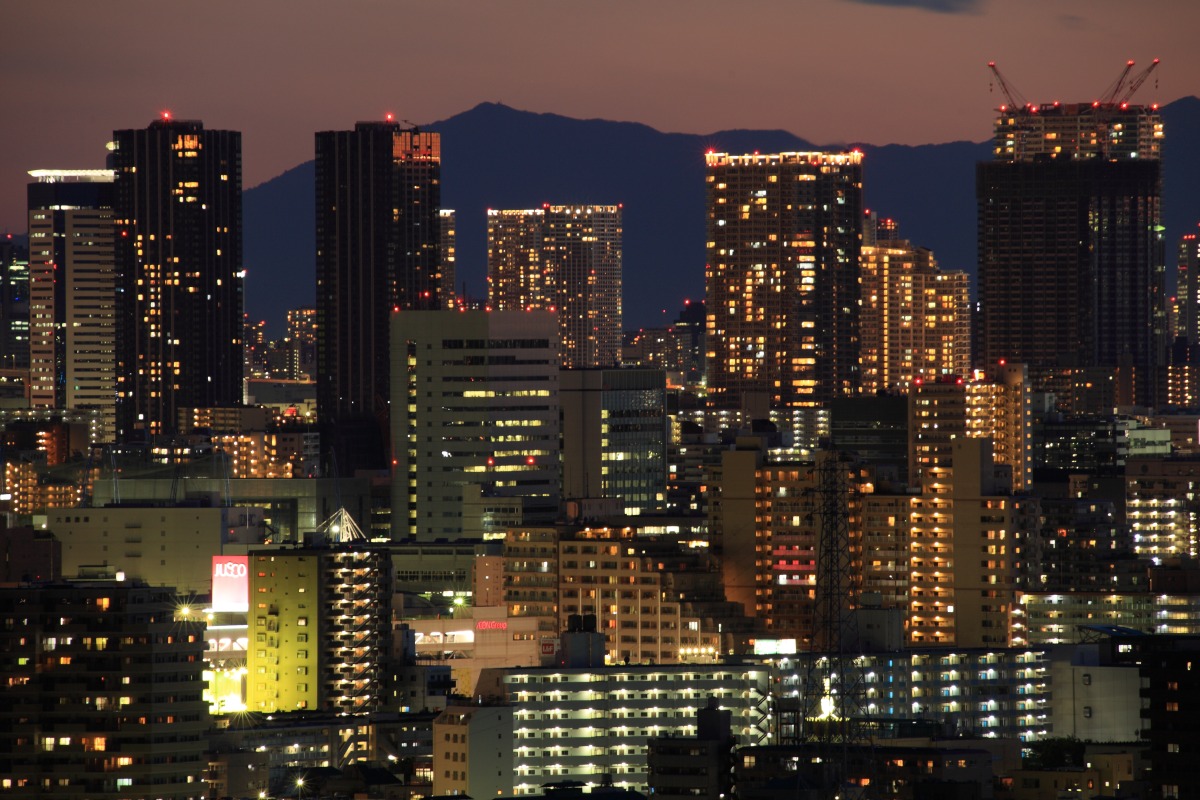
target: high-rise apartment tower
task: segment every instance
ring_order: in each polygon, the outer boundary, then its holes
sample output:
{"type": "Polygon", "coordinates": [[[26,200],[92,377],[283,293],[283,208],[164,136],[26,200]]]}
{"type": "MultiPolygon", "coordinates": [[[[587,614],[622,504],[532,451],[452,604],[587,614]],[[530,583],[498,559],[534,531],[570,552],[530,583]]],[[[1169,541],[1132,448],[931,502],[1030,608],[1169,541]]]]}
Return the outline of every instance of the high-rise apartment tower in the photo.
{"type": "Polygon", "coordinates": [[[489,303],[498,310],[554,310],[558,312],[562,365],[568,368],[613,367],[620,363],[622,331],[622,207],[609,205],[557,206],[547,205],[543,209],[488,211],[489,303]]]}
{"type": "Polygon", "coordinates": [[[965,273],[940,270],[931,251],[897,238],[877,238],[887,229],[880,229],[872,245],[862,247],[862,300],[861,323],[862,386],[865,393],[907,388],[917,378],[934,379],[941,375],[963,375],[970,367],[969,276],[965,273]]]}
{"type": "Polygon", "coordinates": [[[859,262],[862,239],[862,153],[812,153],[749,155],[708,154],[706,158],[707,215],[706,288],[708,389],[710,405],[719,408],[743,408],[764,403],[771,408],[820,405],[835,397],[856,393],[859,386],[859,262]]]}

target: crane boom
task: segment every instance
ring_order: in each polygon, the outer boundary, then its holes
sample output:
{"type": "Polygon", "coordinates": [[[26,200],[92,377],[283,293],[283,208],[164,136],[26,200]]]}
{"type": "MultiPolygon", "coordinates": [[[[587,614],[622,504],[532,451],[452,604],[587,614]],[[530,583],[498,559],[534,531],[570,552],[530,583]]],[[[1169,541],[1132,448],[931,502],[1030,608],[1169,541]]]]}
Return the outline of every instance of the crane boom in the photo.
{"type": "Polygon", "coordinates": [[[1133,60],[1129,60],[1118,78],[1105,92],[1099,101],[1101,105],[1107,105],[1113,103],[1116,98],[1121,91],[1135,63],[1133,60]]]}
{"type": "Polygon", "coordinates": [[[1141,87],[1158,66],[1160,59],[1156,59],[1131,82],[1128,89],[1118,102],[1121,104],[1127,103],[1141,87]]]}
{"type": "Polygon", "coordinates": [[[1027,104],[1023,96],[1012,87],[1008,83],[994,61],[987,64],[993,74],[1001,90],[1008,102],[1008,108],[1019,109],[1024,108],[1027,104]]]}

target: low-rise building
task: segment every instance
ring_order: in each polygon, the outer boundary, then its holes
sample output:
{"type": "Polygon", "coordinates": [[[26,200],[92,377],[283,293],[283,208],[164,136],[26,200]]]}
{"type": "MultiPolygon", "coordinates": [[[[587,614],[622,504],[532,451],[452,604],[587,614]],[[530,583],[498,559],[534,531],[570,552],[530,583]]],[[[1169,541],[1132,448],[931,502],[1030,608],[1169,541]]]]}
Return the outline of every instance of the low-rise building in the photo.
{"type": "Polygon", "coordinates": [[[517,795],[536,794],[541,784],[572,779],[596,785],[608,781],[617,787],[646,792],[649,786],[647,755],[652,738],[696,736],[698,711],[713,698],[720,708],[731,710],[731,732],[744,744],[762,744],[771,741],[770,670],[768,666],[741,664],[683,664],[664,666],[606,666],[485,671],[477,691],[512,705],[514,733],[514,790],[517,795]]]}

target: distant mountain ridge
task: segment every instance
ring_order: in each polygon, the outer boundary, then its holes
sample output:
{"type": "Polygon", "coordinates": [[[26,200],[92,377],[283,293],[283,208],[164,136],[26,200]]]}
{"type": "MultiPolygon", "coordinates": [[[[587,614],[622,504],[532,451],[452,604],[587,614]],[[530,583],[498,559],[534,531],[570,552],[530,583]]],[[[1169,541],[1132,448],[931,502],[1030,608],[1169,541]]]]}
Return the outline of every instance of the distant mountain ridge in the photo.
{"type": "MultiPolygon", "coordinates": [[[[528,208],[550,203],[622,203],[624,207],[624,318],[626,329],[665,324],[673,320],[685,300],[704,297],[704,153],[709,150],[734,153],[848,149],[846,144],[823,148],[782,130],[732,130],[703,135],[663,133],[640,123],[587,120],[516,110],[500,104],[483,103],[470,110],[424,127],[442,133],[444,207],[457,210],[459,291],[465,280],[469,297],[481,299],[486,295],[486,209],[491,208],[528,208]]],[[[917,146],[855,144],[864,154],[864,190],[867,207],[898,220],[902,236],[933,250],[941,267],[975,273],[975,163],[990,158],[990,143],[952,142],[917,146]]],[[[254,318],[267,320],[272,332],[281,333],[286,309],[315,303],[315,169],[311,160],[245,192],[246,311],[254,318]]],[[[1200,99],[1188,96],[1161,108],[1166,130],[1165,206],[1168,271],[1173,282],[1176,245],[1180,236],[1200,220],[1200,148],[1188,149],[1183,143],[1200,142],[1200,99]]],[[[985,132],[991,121],[984,111],[980,127],[985,132]]]]}

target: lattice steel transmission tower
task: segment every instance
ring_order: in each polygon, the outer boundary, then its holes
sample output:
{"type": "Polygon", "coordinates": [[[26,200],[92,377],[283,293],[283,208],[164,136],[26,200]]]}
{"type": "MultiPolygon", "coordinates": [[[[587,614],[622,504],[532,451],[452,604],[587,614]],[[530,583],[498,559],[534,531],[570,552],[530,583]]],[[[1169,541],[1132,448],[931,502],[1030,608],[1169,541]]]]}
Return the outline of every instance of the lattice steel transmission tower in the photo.
{"type": "Polygon", "coordinates": [[[816,487],[813,493],[814,513],[818,526],[813,634],[807,659],[806,675],[800,707],[800,739],[814,746],[822,784],[835,792],[846,781],[850,747],[869,743],[863,720],[865,685],[857,620],[854,612],[860,592],[860,571],[856,569],[851,520],[862,504],[855,501],[856,481],[852,480],[856,462],[844,453],[823,449],[816,454],[816,487]]]}

